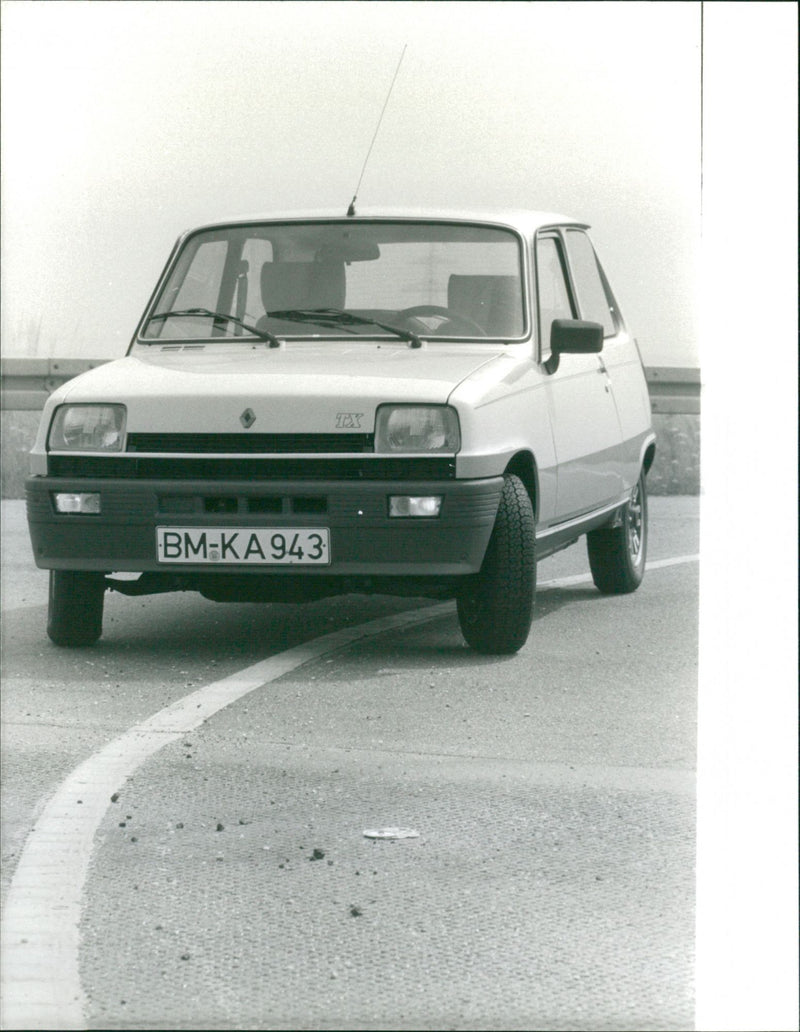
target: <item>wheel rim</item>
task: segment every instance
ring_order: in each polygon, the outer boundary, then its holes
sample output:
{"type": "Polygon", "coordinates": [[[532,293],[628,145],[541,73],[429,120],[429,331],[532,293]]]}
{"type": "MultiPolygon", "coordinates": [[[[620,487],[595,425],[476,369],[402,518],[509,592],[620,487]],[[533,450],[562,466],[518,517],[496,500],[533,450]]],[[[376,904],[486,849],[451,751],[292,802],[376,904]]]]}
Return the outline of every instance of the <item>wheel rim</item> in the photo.
{"type": "Polygon", "coordinates": [[[626,524],[629,555],[635,566],[641,561],[643,541],[644,525],[643,500],[640,486],[638,482],[633,491],[627,507],[627,515],[626,524]]]}

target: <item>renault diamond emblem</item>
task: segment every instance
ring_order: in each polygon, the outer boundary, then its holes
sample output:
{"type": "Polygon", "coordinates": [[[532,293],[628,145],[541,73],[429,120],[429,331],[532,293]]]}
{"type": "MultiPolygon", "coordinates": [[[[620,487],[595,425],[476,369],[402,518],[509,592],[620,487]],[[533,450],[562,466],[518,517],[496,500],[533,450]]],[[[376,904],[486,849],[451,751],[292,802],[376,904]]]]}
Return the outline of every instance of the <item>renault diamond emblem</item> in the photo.
{"type": "Polygon", "coordinates": [[[248,408],[241,413],[240,421],[245,429],[249,429],[254,423],[256,421],[256,417],[252,409],[248,408]]]}

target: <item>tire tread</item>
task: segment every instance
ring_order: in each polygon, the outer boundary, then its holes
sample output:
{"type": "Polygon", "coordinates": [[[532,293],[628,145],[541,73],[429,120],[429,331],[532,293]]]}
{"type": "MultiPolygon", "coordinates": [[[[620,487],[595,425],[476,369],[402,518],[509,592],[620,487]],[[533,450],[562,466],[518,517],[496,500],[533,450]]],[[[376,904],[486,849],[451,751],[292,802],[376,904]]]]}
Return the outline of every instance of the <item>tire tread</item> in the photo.
{"type": "Polygon", "coordinates": [[[522,481],[513,474],[506,478],[495,524],[480,573],[459,596],[457,601],[460,626],[467,643],[477,651],[489,654],[508,654],[518,651],[527,639],[532,619],[536,576],[535,549],[535,529],[532,505],[522,481]]]}
{"type": "Polygon", "coordinates": [[[628,546],[627,529],[624,518],[622,527],[598,529],[587,534],[587,549],[591,573],[594,584],[603,594],[624,594],[634,592],[640,585],[644,575],[647,545],[647,506],[645,476],[642,472],[639,481],[639,496],[643,510],[642,539],[640,548],[641,562],[636,565],[632,562],[628,546]]]}
{"type": "Polygon", "coordinates": [[[50,570],[47,633],[53,643],[63,647],[79,647],[93,645],[101,637],[105,586],[104,574],[84,571],[50,570]]]}

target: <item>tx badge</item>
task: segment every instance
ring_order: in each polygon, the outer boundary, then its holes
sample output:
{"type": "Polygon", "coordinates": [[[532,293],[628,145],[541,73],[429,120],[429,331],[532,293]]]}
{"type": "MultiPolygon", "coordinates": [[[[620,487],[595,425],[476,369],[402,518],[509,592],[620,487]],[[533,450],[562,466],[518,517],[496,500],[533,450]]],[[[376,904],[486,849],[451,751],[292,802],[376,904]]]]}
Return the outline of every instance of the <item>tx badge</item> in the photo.
{"type": "Polygon", "coordinates": [[[361,429],[361,423],[364,413],[346,412],[341,412],[336,414],[336,421],[335,425],[337,429],[361,429]]]}

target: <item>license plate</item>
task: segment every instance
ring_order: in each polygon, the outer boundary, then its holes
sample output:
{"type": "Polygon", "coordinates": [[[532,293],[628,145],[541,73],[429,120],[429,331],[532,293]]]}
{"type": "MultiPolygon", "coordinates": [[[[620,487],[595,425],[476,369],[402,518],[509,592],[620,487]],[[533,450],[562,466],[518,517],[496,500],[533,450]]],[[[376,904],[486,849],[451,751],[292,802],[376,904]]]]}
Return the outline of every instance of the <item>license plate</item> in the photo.
{"type": "Polygon", "coordinates": [[[227,529],[215,528],[157,527],[157,558],[160,563],[180,563],[230,565],[326,565],[330,563],[329,529],[243,528],[227,529]]]}

